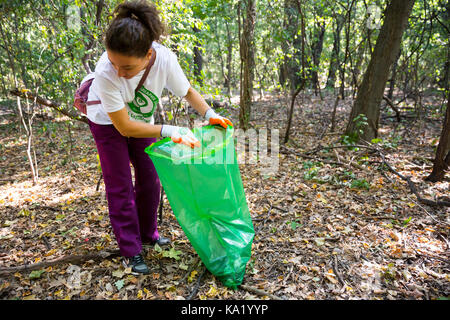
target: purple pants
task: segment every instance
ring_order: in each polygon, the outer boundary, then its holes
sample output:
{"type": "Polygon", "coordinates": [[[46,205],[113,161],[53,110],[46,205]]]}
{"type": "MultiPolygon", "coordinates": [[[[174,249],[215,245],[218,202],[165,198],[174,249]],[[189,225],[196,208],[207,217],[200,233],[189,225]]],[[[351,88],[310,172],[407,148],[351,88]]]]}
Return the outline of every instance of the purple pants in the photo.
{"type": "Polygon", "coordinates": [[[160,181],[153,163],[150,158],[143,150],[156,141],[156,138],[128,138],[121,135],[113,125],[99,125],[89,121],[90,128],[97,146],[105,185],[108,204],[110,221],[122,256],[129,257],[139,254],[142,249],[142,242],[152,242],[157,240],[159,236],[157,228],[157,212],[160,200],[160,181]],[[130,161],[135,171],[135,184],[133,185],[130,161]]]}

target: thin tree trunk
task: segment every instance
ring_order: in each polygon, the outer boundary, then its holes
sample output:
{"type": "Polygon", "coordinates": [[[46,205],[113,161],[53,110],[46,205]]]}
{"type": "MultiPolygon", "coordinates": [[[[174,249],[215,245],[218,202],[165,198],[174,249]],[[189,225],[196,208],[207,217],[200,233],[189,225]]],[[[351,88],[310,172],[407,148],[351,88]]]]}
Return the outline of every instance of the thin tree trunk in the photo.
{"type": "Polygon", "coordinates": [[[301,82],[301,78],[297,74],[298,70],[300,67],[299,62],[301,55],[301,40],[298,35],[298,9],[296,8],[296,4],[294,0],[284,0],[284,16],[282,29],[284,30],[281,45],[284,56],[283,62],[280,68],[280,75],[279,82],[283,88],[288,80],[288,83],[291,94],[296,90],[301,82]]]}
{"type": "MultiPolygon", "coordinates": [[[[241,37],[240,45],[241,67],[240,106],[239,120],[241,129],[248,130],[251,111],[251,107],[253,94],[254,64],[254,30],[256,18],[256,0],[247,0],[245,3],[246,14],[243,20],[243,33],[241,37]]],[[[240,3],[238,6],[240,12],[240,3]]]]}
{"type": "Polygon", "coordinates": [[[415,1],[416,0],[392,0],[387,8],[384,22],[379,35],[367,69],[350,115],[346,130],[346,135],[355,135],[368,141],[378,136],[378,123],[380,111],[380,104],[383,97],[384,91],[389,74],[389,70],[399,51],[403,33],[407,25],[408,19],[415,1]],[[363,114],[367,117],[368,125],[364,127],[362,135],[357,132],[357,125],[353,120],[361,114],[363,114]]]}
{"type": "Polygon", "coordinates": [[[447,108],[442,131],[440,138],[439,144],[437,149],[432,172],[425,180],[435,182],[442,181],[445,175],[445,170],[447,170],[450,165],[450,93],[448,93],[447,101],[447,108]]]}
{"type": "Polygon", "coordinates": [[[333,31],[334,37],[333,46],[330,64],[328,73],[327,82],[326,86],[329,87],[334,88],[335,86],[336,76],[336,72],[338,68],[339,64],[340,41],[340,34],[344,23],[344,19],[339,16],[335,18],[336,24],[336,28],[334,32],[333,31]]]}
{"type": "Polygon", "coordinates": [[[397,74],[398,62],[399,59],[401,55],[401,48],[394,62],[392,69],[391,78],[389,82],[390,83],[389,90],[387,97],[391,100],[393,99],[393,93],[395,86],[395,82],[397,74]]]}
{"type": "MultiPolygon", "coordinates": [[[[197,40],[194,46],[194,74],[196,81],[201,85],[199,86],[203,86],[203,78],[202,74],[203,64],[203,59],[201,51],[201,45],[200,41],[197,40]]],[[[193,31],[198,35],[201,31],[196,27],[194,25],[193,31]]]]}
{"type": "MultiPolygon", "coordinates": [[[[89,42],[86,46],[85,52],[90,52],[90,51],[94,46],[96,42],[95,38],[88,32],[83,24],[82,23],[81,31],[84,36],[84,37],[89,38],[89,42]]],[[[99,0],[96,4],[96,15],[95,24],[98,28],[99,27],[101,22],[101,15],[103,10],[105,6],[105,1],[103,0],[99,0]]],[[[88,74],[92,72],[89,62],[92,57],[92,53],[85,53],[81,60],[84,68],[85,70],[88,74]]],[[[83,18],[85,14],[83,8],[80,8],[80,17],[83,18]]]]}
{"type": "Polygon", "coordinates": [[[231,83],[233,78],[232,61],[233,45],[233,41],[230,30],[229,26],[228,21],[226,21],[227,37],[227,75],[225,79],[225,87],[227,88],[228,96],[231,97],[232,95],[232,85],[231,83]]]}
{"type": "Polygon", "coordinates": [[[312,53],[313,59],[314,69],[312,72],[312,83],[315,91],[315,95],[317,96],[319,91],[320,91],[320,85],[318,76],[318,72],[320,65],[320,59],[323,48],[323,44],[325,32],[325,22],[322,23],[322,25],[319,21],[317,24],[317,31],[315,39],[312,46],[312,53]]]}
{"type": "Polygon", "coordinates": [[[302,73],[302,81],[298,88],[292,94],[291,102],[290,107],[286,132],[284,138],[283,144],[287,143],[289,139],[291,126],[292,122],[296,98],[301,91],[305,86],[306,82],[305,71],[305,26],[304,17],[302,9],[302,5],[300,0],[296,0],[300,17],[301,25],[301,41],[302,49],[301,53],[302,73]]]}
{"type": "Polygon", "coordinates": [[[345,76],[347,60],[349,55],[350,34],[351,20],[351,15],[353,6],[356,0],[352,0],[346,14],[347,24],[345,29],[346,41],[344,57],[344,60],[340,68],[340,82],[341,80],[340,92],[341,98],[344,99],[345,97],[345,76]]]}
{"type": "Polygon", "coordinates": [[[37,176],[36,169],[34,164],[33,157],[31,152],[32,148],[32,124],[31,126],[32,119],[31,119],[33,115],[28,111],[30,111],[29,104],[28,100],[26,100],[28,105],[27,109],[27,113],[28,115],[26,120],[24,116],[22,109],[20,97],[17,97],[17,106],[19,111],[19,115],[27,136],[27,156],[29,163],[32,176],[33,184],[34,185],[38,184],[37,183],[37,176]]]}

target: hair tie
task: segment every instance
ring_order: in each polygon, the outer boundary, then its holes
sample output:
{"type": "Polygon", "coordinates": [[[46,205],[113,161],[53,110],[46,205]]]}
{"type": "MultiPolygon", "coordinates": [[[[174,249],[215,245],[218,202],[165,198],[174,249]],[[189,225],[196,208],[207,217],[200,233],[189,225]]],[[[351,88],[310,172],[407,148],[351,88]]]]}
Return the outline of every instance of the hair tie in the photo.
{"type": "Polygon", "coordinates": [[[139,21],[139,18],[133,13],[131,13],[131,18],[139,21]]]}

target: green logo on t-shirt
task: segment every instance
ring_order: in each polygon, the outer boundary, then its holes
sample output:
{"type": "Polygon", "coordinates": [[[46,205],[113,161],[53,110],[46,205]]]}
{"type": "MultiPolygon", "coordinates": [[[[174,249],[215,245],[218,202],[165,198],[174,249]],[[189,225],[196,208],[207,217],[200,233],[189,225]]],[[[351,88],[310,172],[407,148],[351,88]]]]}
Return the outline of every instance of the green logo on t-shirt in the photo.
{"type": "Polygon", "coordinates": [[[155,94],[143,87],[135,94],[134,100],[128,103],[128,105],[133,114],[129,114],[134,118],[141,120],[147,120],[149,121],[154,112],[157,105],[159,101],[158,97],[155,94]]]}

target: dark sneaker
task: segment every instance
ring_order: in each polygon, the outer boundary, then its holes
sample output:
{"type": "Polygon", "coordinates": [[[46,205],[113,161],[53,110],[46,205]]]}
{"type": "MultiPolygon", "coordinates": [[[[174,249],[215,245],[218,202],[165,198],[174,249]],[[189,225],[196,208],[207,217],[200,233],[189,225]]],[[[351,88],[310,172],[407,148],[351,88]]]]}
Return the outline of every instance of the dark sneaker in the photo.
{"type": "Polygon", "coordinates": [[[137,255],[132,257],[124,257],[123,260],[123,264],[125,268],[131,268],[132,272],[132,274],[136,275],[143,274],[147,274],[149,273],[149,269],[144,260],[143,256],[140,254],[137,255]]]}
{"type": "Polygon", "coordinates": [[[166,246],[170,244],[171,244],[171,240],[168,238],[160,236],[156,241],[149,242],[143,243],[143,247],[149,248],[147,247],[152,247],[156,244],[157,244],[161,247],[162,246],[166,246]]]}

